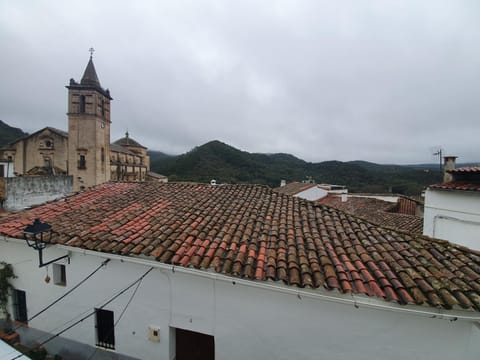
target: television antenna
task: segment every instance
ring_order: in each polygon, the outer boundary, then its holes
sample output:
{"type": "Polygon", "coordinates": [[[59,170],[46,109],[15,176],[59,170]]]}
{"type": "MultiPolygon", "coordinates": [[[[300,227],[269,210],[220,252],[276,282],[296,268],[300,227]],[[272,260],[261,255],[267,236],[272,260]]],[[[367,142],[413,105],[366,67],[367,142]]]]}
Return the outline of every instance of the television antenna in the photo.
{"type": "Polygon", "coordinates": [[[439,162],[439,170],[441,175],[442,173],[442,168],[443,152],[444,152],[442,147],[440,146],[434,146],[436,147],[432,147],[431,149],[433,153],[432,155],[434,156],[438,156],[439,162]]]}

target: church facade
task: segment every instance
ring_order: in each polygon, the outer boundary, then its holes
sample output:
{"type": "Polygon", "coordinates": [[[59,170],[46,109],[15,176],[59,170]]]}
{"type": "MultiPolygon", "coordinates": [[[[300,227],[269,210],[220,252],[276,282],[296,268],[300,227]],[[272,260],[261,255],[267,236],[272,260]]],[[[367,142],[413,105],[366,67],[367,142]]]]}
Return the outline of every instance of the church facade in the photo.
{"type": "Polygon", "coordinates": [[[52,175],[71,175],[73,179],[73,190],[77,191],[112,180],[127,181],[157,181],[166,182],[167,178],[158,174],[150,173],[150,161],[146,148],[130,137],[127,131],[125,137],[110,144],[111,113],[110,109],[112,98],[108,89],[104,89],[100,84],[91,55],[80,83],[72,79],[67,86],[68,92],[68,132],[53,128],[47,127],[14,142],[0,151],[0,158],[7,159],[12,165],[15,176],[52,175]]]}

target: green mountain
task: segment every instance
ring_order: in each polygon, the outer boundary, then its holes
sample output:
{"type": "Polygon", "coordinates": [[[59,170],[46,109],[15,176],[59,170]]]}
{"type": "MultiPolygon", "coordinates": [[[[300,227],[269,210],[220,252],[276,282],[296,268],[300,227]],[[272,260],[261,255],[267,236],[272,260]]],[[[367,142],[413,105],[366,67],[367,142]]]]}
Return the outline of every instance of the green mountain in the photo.
{"type": "Polygon", "coordinates": [[[170,181],[187,181],[208,182],[212,179],[216,179],[218,183],[253,183],[264,184],[274,187],[279,186],[280,180],[299,181],[311,177],[318,183],[328,183],[348,186],[350,192],[391,192],[412,195],[419,195],[424,187],[440,181],[440,176],[439,172],[426,167],[414,167],[395,165],[382,165],[361,161],[342,162],[338,161],[329,161],[317,163],[310,163],[288,154],[261,154],[242,151],[218,141],[211,141],[184,154],[177,156],[163,156],[151,161],[151,170],[169,176],[170,181]]]}
{"type": "Polygon", "coordinates": [[[0,120],[0,148],[12,142],[17,139],[25,136],[29,134],[23,132],[22,130],[18,128],[12,127],[0,120]]]}
{"type": "Polygon", "coordinates": [[[164,160],[164,159],[172,157],[173,156],[159,151],[149,150],[148,149],[147,153],[150,158],[150,161],[153,162],[160,160],[164,160]]]}

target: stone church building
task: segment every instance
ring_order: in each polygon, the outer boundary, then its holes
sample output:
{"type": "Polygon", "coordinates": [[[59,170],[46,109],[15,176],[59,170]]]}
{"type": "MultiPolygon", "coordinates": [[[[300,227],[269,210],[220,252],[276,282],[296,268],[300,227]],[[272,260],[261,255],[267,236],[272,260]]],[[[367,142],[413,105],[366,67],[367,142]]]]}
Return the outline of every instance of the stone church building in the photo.
{"type": "Polygon", "coordinates": [[[41,175],[73,175],[73,190],[78,191],[111,180],[136,181],[155,181],[166,182],[167,178],[161,175],[150,172],[150,161],[146,148],[130,137],[127,131],[124,137],[110,144],[110,130],[111,122],[110,109],[112,98],[108,89],[104,89],[100,84],[91,55],[89,61],[79,84],[72,78],[68,86],[68,133],[48,126],[12,143],[0,152],[0,158],[7,159],[12,165],[16,176],[41,175]]]}

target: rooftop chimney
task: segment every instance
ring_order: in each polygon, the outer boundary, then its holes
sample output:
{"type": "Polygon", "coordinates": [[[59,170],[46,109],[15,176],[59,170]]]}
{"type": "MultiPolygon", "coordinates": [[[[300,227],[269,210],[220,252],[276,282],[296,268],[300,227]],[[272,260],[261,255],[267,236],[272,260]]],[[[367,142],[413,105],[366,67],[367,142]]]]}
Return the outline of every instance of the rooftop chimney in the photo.
{"type": "Polygon", "coordinates": [[[449,182],[453,180],[453,176],[447,171],[455,169],[456,165],[456,160],[457,156],[445,156],[444,159],[444,172],[443,181],[444,183],[449,182]]]}
{"type": "Polygon", "coordinates": [[[286,186],[286,180],[283,180],[283,178],[280,182],[280,187],[282,187],[286,186]]]}

